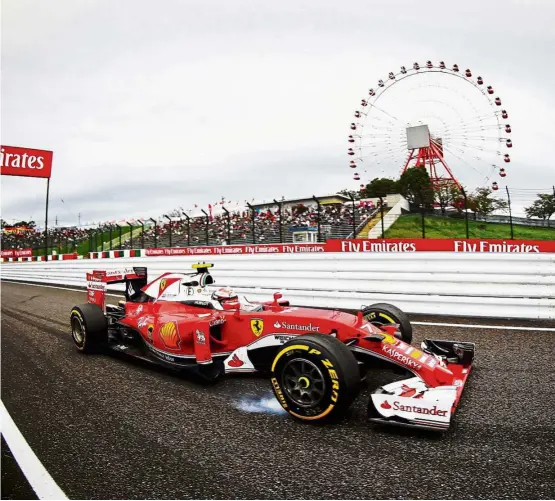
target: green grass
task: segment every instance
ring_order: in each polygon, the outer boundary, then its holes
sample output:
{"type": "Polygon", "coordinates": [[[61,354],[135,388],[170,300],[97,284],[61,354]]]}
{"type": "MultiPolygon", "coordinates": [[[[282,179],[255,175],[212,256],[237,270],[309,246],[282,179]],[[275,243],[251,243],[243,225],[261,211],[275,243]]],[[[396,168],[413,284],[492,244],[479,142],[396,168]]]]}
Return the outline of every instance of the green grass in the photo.
{"type": "MultiPolygon", "coordinates": [[[[466,237],[465,220],[445,217],[430,216],[425,218],[425,238],[442,238],[449,239],[466,237]]],[[[402,215],[385,234],[386,238],[422,238],[422,224],[421,215],[402,215]]],[[[469,237],[487,239],[510,239],[510,224],[480,222],[471,220],[469,215],[469,237]]],[[[523,240],[555,240],[555,228],[549,228],[518,225],[513,225],[514,239],[523,240]]]]}
{"type": "MultiPolygon", "coordinates": [[[[90,249],[90,243],[88,237],[77,243],[76,252],[80,255],[84,256],[92,251],[110,250],[110,231],[105,231],[101,234],[96,235],[97,248],[90,249]]],[[[59,254],[72,251],[72,245],[71,241],[66,249],[65,240],[61,251],[58,246],[49,247],[48,254],[52,254],[53,249],[59,254]]],[[[140,238],[142,231],[142,227],[133,227],[133,239],[135,249],[140,243],[140,238]]],[[[119,231],[112,231],[112,248],[117,251],[119,247],[119,231]]],[[[33,256],[39,256],[44,255],[44,247],[33,250],[33,256]]],[[[126,231],[122,231],[122,245],[128,237],[129,239],[130,233],[129,229],[126,231]]]]}

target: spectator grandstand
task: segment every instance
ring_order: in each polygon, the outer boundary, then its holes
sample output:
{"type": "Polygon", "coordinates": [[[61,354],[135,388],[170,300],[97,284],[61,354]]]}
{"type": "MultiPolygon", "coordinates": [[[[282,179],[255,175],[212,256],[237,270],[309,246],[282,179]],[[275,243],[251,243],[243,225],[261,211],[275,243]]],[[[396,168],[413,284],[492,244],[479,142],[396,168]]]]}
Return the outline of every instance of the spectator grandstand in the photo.
{"type": "MultiPolygon", "coordinates": [[[[210,210],[210,214],[198,213],[176,217],[161,216],[157,219],[103,223],[94,228],[81,228],[75,227],[53,228],[48,230],[48,252],[73,252],[79,249],[82,243],[88,242],[87,250],[95,250],[212,245],[293,242],[293,230],[312,229],[322,242],[332,238],[346,238],[356,234],[362,225],[379,211],[375,200],[344,201],[349,198],[340,194],[313,199],[282,200],[276,203],[263,203],[226,211],[223,204],[210,210]]],[[[31,248],[40,252],[45,248],[44,232],[35,231],[21,235],[2,234],[1,249],[16,249],[31,248]]]]}

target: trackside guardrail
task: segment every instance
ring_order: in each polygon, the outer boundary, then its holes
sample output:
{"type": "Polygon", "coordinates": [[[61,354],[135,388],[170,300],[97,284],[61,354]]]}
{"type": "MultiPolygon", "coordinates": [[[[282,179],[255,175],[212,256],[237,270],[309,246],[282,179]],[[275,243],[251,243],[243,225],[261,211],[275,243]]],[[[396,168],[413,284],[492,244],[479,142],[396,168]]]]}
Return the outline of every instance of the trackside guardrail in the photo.
{"type": "MultiPolygon", "coordinates": [[[[192,264],[201,260],[215,263],[213,273],[217,285],[228,285],[255,300],[268,298],[277,289],[295,305],[352,308],[383,301],[391,303],[410,313],[506,318],[555,319],[555,254],[551,252],[528,253],[496,252],[491,253],[433,252],[314,252],[237,255],[190,255],[178,256],[126,257],[43,262],[7,263],[0,266],[1,280],[19,280],[37,283],[85,287],[85,273],[94,269],[111,270],[134,266],[147,266],[150,280],[163,272],[189,271],[192,264]]],[[[123,290],[121,286],[113,286],[113,290],[123,290]]]]}

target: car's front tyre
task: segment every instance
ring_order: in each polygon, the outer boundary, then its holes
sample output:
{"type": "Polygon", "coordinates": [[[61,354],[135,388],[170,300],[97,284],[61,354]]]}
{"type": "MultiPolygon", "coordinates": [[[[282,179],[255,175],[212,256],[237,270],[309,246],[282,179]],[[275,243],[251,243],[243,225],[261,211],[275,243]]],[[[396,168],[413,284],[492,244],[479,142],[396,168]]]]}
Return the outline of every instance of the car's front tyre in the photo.
{"type": "Polygon", "coordinates": [[[397,324],[400,334],[401,340],[408,344],[411,344],[413,336],[413,329],[407,314],[400,309],[388,303],[377,303],[366,307],[362,310],[363,318],[380,329],[385,325],[397,324]]]}
{"type": "Polygon", "coordinates": [[[332,336],[317,334],[310,334],[296,337],[283,345],[274,360],[271,369],[271,380],[274,393],[282,407],[290,414],[300,420],[310,422],[323,422],[341,418],[358,394],[361,384],[361,379],[357,361],[349,348],[344,344],[332,336]]]}

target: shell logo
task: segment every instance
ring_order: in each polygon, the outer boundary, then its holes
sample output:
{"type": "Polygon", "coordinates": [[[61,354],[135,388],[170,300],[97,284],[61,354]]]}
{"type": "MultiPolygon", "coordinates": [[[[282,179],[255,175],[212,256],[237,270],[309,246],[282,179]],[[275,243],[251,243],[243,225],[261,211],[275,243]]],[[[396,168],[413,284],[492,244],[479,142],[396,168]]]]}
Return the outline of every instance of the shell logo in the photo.
{"type": "Polygon", "coordinates": [[[159,332],[159,336],[163,343],[166,348],[175,350],[178,349],[181,341],[178,331],[176,322],[172,321],[162,325],[159,332]]]}

